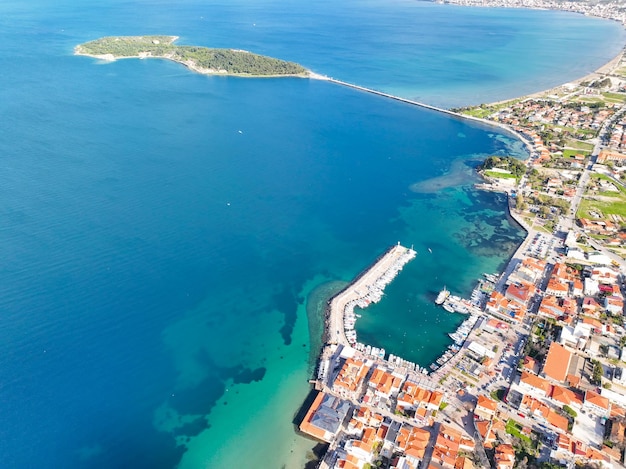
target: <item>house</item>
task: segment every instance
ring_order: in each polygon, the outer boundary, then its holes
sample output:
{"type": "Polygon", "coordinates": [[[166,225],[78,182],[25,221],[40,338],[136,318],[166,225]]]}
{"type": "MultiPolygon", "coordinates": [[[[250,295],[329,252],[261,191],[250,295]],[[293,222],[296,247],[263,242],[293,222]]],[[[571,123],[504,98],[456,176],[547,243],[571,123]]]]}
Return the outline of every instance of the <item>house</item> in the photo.
{"type": "Polygon", "coordinates": [[[520,410],[526,412],[539,422],[539,423],[548,424],[558,429],[566,432],[568,429],[569,422],[567,418],[559,414],[553,409],[543,402],[529,395],[524,395],[520,404],[520,410]]]}
{"type": "Polygon", "coordinates": [[[347,358],[344,363],[333,384],[332,389],[342,397],[350,399],[355,399],[363,393],[364,389],[365,379],[371,367],[371,362],[364,361],[353,358],[347,358]]]}
{"type": "Polygon", "coordinates": [[[440,407],[444,400],[445,396],[441,391],[430,391],[420,387],[416,384],[407,380],[402,387],[397,397],[397,404],[396,411],[404,413],[415,413],[415,419],[421,423],[426,423],[429,417],[440,407]]]}
{"type": "Polygon", "coordinates": [[[483,443],[485,447],[492,447],[496,440],[496,435],[492,427],[494,422],[490,420],[485,420],[477,419],[474,423],[476,429],[482,438],[483,443]]]}
{"type": "Polygon", "coordinates": [[[537,363],[535,359],[529,356],[525,356],[527,357],[524,357],[523,365],[523,369],[531,372],[535,374],[537,373],[538,367],[537,363]]]}
{"type": "Polygon", "coordinates": [[[550,397],[554,402],[561,406],[566,405],[572,407],[581,408],[583,404],[583,395],[561,386],[555,385],[552,389],[550,397]]]}
{"type": "Polygon", "coordinates": [[[583,324],[585,324],[591,327],[592,332],[596,334],[601,334],[603,330],[603,326],[602,322],[597,319],[592,317],[584,316],[582,319],[583,324]]]}
{"type": "Polygon", "coordinates": [[[519,381],[519,385],[520,389],[527,393],[531,393],[534,395],[541,397],[545,397],[549,396],[552,388],[552,385],[546,380],[530,373],[526,371],[523,371],[519,381]]]}
{"type": "Polygon", "coordinates": [[[608,314],[614,315],[620,315],[623,313],[624,303],[623,299],[619,296],[610,295],[605,298],[604,306],[608,314]]]}
{"type": "Polygon", "coordinates": [[[508,299],[498,291],[494,290],[491,294],[484,310],[488,313],[508,320],[522,321],[526,314],[526,307],[515,301],[508,299]]]}
{"type": "Polygon", "coordinates": [[[489,398],[482,394],[480,394],[477,399],[477,403],[474,410],[474,414],[480,418],[486,420],[491,420],[494,416],[498,406],[497,402],[489,398]]]}
{"type": "Polygon", "coordinates": [[[551,277],[545,290],[546,295],[549,295],[560,298],[563,298],[569,295],[569,283],[564,283],[558,280],[551,277]]]}
{"type": "Polygon", "coordinates": [[[556,342],[551,343],[544,365],[543,370],[543,375],[559,382],[564,382],[568,371],[572,355],[564,346],[556,342]]]}
{"type": "Polygon", "coordinates": [[[609,267],[601,266],[597,266],[592,269],[590,278],[597,281],[599,284],[610,285],[617,283],[618,273],[613,269],[609,267]]]}
{"type": "Polygon", "coordinates": [[[515,301],[521,305],[526,306],[530,298],[534,293],[534,288],[527,285],[520,285],[510,284],[507,288],[505,293],[505,297],[511,301],[515,301]]]}
{"type": "Polygon", "coordinates": [[[583,297],[584,295],[584,286],[583,282],[579,279],[575,279],[572,285],[572,295],[577,298],[583,297]]]}
{"type": "Polygon", "coordinates": [[[496,469],[513,469],[515,464],[515,451],[512,445],[508,444],[501,444],[496,447],[495,452],[494,460],[496,469]]]}
{"type": "Polygon", "coordinates": [[[484,322],[482,327],[485,331],[492,332],[506,331],[510,326],[506,323],[493,318],[489,318],[488,320],[484,322]]]}
{"type": "Polygon", "coordinates": [[[417,467],[423,459],[431,437],[430,432],[424,429],[415,427],[405,424],[403,424],[396,437],[395,447],[398,451],[403,452],[409,462],[417,467]]]}
{"type": "Polygon", "coordinates": [[[618,152],[606,149],[602,149],[598,155],[597,159],[597,163],[602,164],[608,161],[622,162],[626,162],[626,155],[618,152]]]}
{"type": "Polygon", "coordinates": [[[399,392],[403,379],[402,375],[393,374],[380,367],[374,368],[374,370],[370,378],[368,385],[374,392],[378,396],[384,398],[389,398],[396,395],[399,392]]]}
{"type": "Polygon", "coordinates": [[[460,432],[457,431],[448,426],[441,424],[434,444],[431,463],[438,464],[440,467],[453,469],[455,466],[462,438],[460,432]]]}
{"type": "Polygon", "coordinates": [[[582,350],[584,349],[591,334],[592,326],[581,322],[578,322],[575,327],[569,326],[562,327],[559,339],[559,343],[578,350],[582,350]]]}
{"type": "Polygon", "coordinates": [[[546,261],[535,259],[531,257],[525,257],[522,261],[510,275],[507,280],[507,284],[511,283],[532,286],[530,285],[535,285],[542,279],[546,265],[546,261]]]}
{"type": "Polygon", "coordinates": [[[584,251],[577,247],[567,247],[566,252],[566,256],[568,259],[585,261],[584,260],[586,259],[584,251]]]}
{"type": "MultiPolygon", "coordinates": [[[[582,310],[583,314],[596,317],[599,316],[599,311],[603,308],[594,298],[589,296],[583,299],[582,310]]],[[[599,285],[595,281],[595,289],[599,292],[599,285]]]]}
{"type": "MultiPolygon", "coordinates": [[[[538,309],[537,313],[538,315],[550,318],[559,319],[565,315],[565,309],[561,306],[559,301],[559,297],[550,294],[546,294],[543,298],[538,309]]],[[[561,285],[559,282],[557,285],[561,285]]]]}
{"type": "Polygon", "coordinates": [[[583,407],[585,409],[592,412],[601,417],[608,417],[610,412],[610,407],[611,407],[609,399],[591,390],[587,390],[585,393],[585,397],[583,407]]]}

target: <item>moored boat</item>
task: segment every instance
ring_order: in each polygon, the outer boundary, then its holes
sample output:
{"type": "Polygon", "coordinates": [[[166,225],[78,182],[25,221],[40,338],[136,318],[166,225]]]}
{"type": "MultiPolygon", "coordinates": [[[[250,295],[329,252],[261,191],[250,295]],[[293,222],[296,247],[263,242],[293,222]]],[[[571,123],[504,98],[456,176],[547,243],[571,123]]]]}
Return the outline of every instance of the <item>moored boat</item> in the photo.
{"type": "Polygon", "coordinates": [[[450,291],[446,289],[445,285],[444,287],[439,293],[436,299],[435,300],[435,304],[440,305],[442,305],[450,295],[450,291]]]}

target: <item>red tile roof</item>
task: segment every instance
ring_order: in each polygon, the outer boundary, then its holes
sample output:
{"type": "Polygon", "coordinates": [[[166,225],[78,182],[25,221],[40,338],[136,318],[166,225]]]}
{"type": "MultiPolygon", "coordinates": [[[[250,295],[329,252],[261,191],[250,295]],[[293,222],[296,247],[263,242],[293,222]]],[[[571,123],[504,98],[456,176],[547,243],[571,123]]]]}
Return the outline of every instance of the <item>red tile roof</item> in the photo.
{"type": "Polygon", "coordinates": [[[545,363],[544,362],[543,372],[546,376],[560,382],[565,381],[571,360],[571,353],[563,346],[556,342],[552,342],[549,349],[545,363]]]}

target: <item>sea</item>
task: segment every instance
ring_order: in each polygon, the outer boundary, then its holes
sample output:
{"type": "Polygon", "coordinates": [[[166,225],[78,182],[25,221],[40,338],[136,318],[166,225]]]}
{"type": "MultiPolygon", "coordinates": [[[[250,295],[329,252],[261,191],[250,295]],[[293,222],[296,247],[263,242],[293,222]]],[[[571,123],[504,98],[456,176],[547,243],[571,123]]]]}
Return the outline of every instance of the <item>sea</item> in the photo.
{"type": "Polygon", "coordinates": [[[178,64],[160,60],[120,60],[112,63],[73,55],[75,45],[107,35],[169,34],[179,36],[179,44],[242,49],[297,62],[318,73],[445,108],[515,97],[582,77],[615,57],[625,43],[624,29],[617,23],[564,12],[460,7],[408,0],[316,0],[100,0],[5,0],[0,3],[0,420],[0,468],[301,468],[313,460],[315,442],[296,433],[294,423],[307,394],[321,340],[323,309],[328,299],[396,242],[416,248],[418,255],[389,286],[381,303],[363,311],[358,326],[360,339],[426,366],[451,342],[447,336],[463,318],[434,307],[431,300],[444,285],[457,294],[468,294],[482,273],[499,271],[523,238],[523,231],[507,216],[505,197],[475,190],[475,166],[488,155],[528,156],[520,141],[500,129],[326,82],[299,78],[253,79],[196,75],[178,64]]]}

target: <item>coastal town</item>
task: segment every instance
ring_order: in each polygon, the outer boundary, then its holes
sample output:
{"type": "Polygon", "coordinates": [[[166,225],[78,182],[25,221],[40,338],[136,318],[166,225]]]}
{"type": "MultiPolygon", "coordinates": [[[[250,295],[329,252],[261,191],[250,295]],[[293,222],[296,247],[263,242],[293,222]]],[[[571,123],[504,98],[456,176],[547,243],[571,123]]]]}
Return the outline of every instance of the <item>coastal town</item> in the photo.
{"type": "Polygon", "coordinates": [[[624,326],[624,297],[626,289],[626,61],[622,55],[591,77],[531,96],[497,104],[454,110],[462,115],[495,123],[518,135],[527,145],[530,157],[523,161],[500,155],[490,156],[478,170],[484,179],[475,189],[507,193],[511,216],[528,234],[501,273],[482,275],[469,299],[454,295],[443,286],[435,302],[451,314],[462,314],[465,320],[450,336],[450,347],[432,365],[415,364],[377,347],[359,342],[354,329],[359,310],[381,299],[385,287],[415,255],[413,249],[395,245],[327,304],[324,344],[313,384],[315,392],[299,425],[301,431],[328,445],[320,468],[486,468],[623,467],[626,444],[626,330],[624,326]]]}
{"type": "Polygon", "coordinates": [[[614,20],[626,25],[626,11],[624,11],[624,3],[618,1],[598,2],[546,0],[436,0],[437,3],[462,5],[467,6],[514,8],[523,8],[542,9],[559,10],[583,14],[585,15],[614,20]]]}

